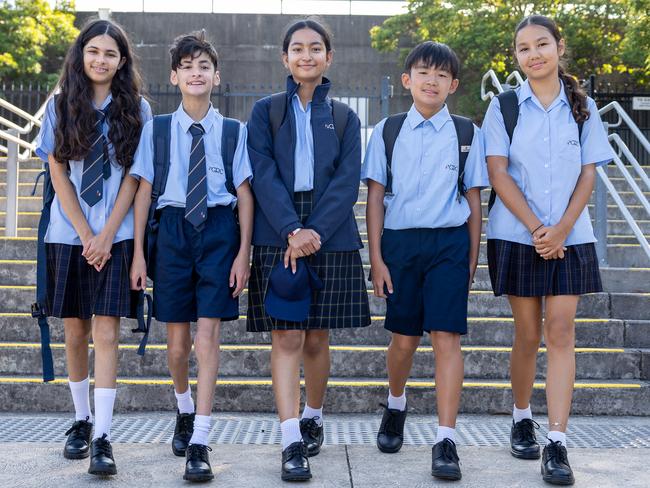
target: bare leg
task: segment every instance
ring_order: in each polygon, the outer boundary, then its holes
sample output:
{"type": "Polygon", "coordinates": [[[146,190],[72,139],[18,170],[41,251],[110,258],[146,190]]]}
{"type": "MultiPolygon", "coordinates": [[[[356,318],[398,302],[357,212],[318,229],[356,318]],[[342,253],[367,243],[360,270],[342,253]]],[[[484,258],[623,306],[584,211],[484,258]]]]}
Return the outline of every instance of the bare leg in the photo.
{"type": "Polygon", "coordinates": [[[389,383],[390,394],[399,398],[404,392],[405,386],[410,374],[411,369],[415,352],[421,341],[421,336],[409,336],[396,333],[392,333],[391,340],[387,353],[386,359],[389,383]]]}
{"type": "Polygon", "coordinates": [[[168,366],[173,382],[176,393],[183,393],[187,391],[189,387],[189,359],[192,346],[192,342],[189,323],[167,323],[167,352],[168,366]]]}
{"type": "Polygon", "coordinates": [[[272,346],[271,359],[272,381],[276,405],[281,422],[289,419],[298,417],[300,394],[300,363],[302,356],[303,346],[305,342],[305,331],[299,330],[273,330],[272,335],[272,346]]]}
{"type": "Polygon", "coordinates": [[[435,331],[430,334],[435,357],[435,373],[437,408],[439,425],[454,428],[459,407],[464,373],[464,366],[460,343],[460,334],[440,331],[435,331]]]}
{"type": "Polygon", "coordinates": [[[63,319],[65,335],[65,347],[68,376],[71,381],[76,382],[85,380],[89,375],[89,360],[88,356],[91,327],[91,321],[74,318],[63,319]]]}
{"type": "Polygon", "coordinates": [[[92,325],[92,334],[94,346],[94,367],[95,388],[101,388],[116,389],[116,384],[120,321],[118,317],[104,316],[95,316],[92,325]]]}
{"type": "Polygon", "coordinates": [[[198,364],[197,395],[196,414],[203,416],[210,416],[212,411],[219,363],[219,357],[220,347],[219,343],[220,327],[221,319],[211,318],[199,318],[197,324],[197,329],[194,341],[194,347],[198,364]]]}
{"type": "Polygon", "coordinates": [[[329,330],[308,330],[305,334],[305,339],[303,347],[304,375],[305,380],[306,404],[313,408],[318,409],[323,406],[330,370],[329,334],[329,330]]]}

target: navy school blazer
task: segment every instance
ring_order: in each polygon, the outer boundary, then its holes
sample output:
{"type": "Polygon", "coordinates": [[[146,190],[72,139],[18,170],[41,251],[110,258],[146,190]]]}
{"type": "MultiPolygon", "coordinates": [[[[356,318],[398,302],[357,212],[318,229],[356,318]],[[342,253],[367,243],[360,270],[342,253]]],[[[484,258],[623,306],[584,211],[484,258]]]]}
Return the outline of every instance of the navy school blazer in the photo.
{"type": "MultiPolygon", "coordinates": [[[[323,83],[315,89],[311,107],[311,120],[314,143],[314,172],[313,209],[304,226],[317,232],[321,237],[322,251],[353,251],[363,247],[356,223],[353,207],[358,198],[361,164],[360,120],[350,108],[343,140],[340,144],[333,126],[331,102],[327,95],[331,85],[328,79],[323,78],[323,83]]],[[[255,104],[248,124],[248,150],[253,172],[252,187],[255,198],[253,244],[280,247],[286,246],[288,233],[303,225],[298,218],[293,201],[295,172],[294,159],[296,140],[295,120],[291,100],[299,87],[290,75],[287,81],[287,95],[286,114],[273,141],[269,114],[271,102],[271,96],[258,100],[255,104]]]]}

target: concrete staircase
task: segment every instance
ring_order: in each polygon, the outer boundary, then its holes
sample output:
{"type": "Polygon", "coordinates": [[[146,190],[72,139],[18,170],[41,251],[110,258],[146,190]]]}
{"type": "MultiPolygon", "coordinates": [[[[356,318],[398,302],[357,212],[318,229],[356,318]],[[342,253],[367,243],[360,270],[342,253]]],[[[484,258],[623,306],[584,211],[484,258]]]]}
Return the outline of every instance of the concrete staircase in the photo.
{"type": "MultiPolygon", "coordinates": [[[[587,296],[581,300],[576,323],[577,339],[577,377],[573,413],[593,415],[650,415],[650,264],[612,200],[609,207],[608,242],[610,268],[601,269],[606,292],[587,296]]],[[[29,195],[41,165],[37,160],[21,164],[19,199],[18,238],[0,238],[0,411],[66,411],[72,408],[67,386],[62,321],[53,318],[51,325],[56,382],[42,384],[38,327],[27,311],[35,296],[36,227],[40,213],[42,188],[39,183],[36,198],[29,195]]],[[[483,242],[479,270],[469,306],[469,334],[462,339],[465,361],[465,384],[461,406],[462,411],[476,413],[508,413],[512,404],[508,377],[509,353],[512,342],[513,323],[507,299],[493,296],[490,288],[483,242]]],[[[326,408],[329,412],[375,412],[386,394],[385,350],[390,337],[382,327],[385,304],[369,293],[373,318],[371,327],[358,330],[332,331],[331,336],[332,369],[326,408]]],[[[246,294],[240,300],[241,320],[222,325],[222,354],[215,409],[221,410],[270,412],[274,408],[270,374],[270,338],[268,334],[250,334],[245,332],[246,294]]],[[[175,406],[171,381],[167,372],[164,324],[154,322],[147,352],[143,359],[136,355],[138,337],[130,333],[134,321],[126,320],[122,324],[117,411],[174,410],[175,406]]],[[[428,413],[434,409],[433,356],[426,336],[416,356],[409,386],[409,404],[413,412],[428,413]]],[[[639,204],[634,205],[634,196],[623,179],[615,176],[616,168],[610,168],[615,186],[620,190],[646,236],[650,236],[650,218],[639,204]]],[[[537,413],[545,411],[544,395],[545,349],[541,347],[538,358],[538,376],[532,406],[537,413]]],[[[355,210],[362,238],[366,239],[365,213],[366,191],[362,185],[355,210]]],[[[6,194],[4,161],[0,159],[0,195],[6,194]]],[[[0,232],[4,231],[6,199],[0,196],[0,232]]],[[[367,264],[367,249],[362,254],[367,264]]]]}

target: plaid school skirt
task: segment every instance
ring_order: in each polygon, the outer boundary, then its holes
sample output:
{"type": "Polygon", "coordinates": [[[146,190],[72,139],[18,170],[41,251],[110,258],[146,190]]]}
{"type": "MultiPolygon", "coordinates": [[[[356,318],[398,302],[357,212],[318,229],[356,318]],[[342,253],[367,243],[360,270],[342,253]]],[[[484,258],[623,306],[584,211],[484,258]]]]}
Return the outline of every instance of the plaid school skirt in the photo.
{"type": "MultiPolygon", "coordinates": [[[[303,322],[291,322],[272,318],[265,311],[264,300],[271,272],[274,266],[283,259],[286,249],[270,246],[254,246],[248,298],[247,332],[262,332],[274,330],[334,329],[370,326],[370,315],[367,290],[361,257],[359,251],[343,252],[321,252],[305,258],[315,272],[323,282],[323,289],[313,294],[308,319],[303,322]]],[[[312,210],[312,192],[297,192],[295,196],[295,206],[300,220],[304,223],[312,210]]]]}
{"type": "Polygon", "coordinates": [[[508,295],[523,297],[531,297],[553,295],[579,295],[603,291],[594,243],[590,243],[567,246],[564,259],[544,260],[535,250],[534,246],[498,239],[489,239],[487,243],[488,265],[491,283],[495,296],[508,295]]]}
{"type": "Polygon", "coordinates": [[[133,240],[123,240],[112,245],[111,257],[100,273],[88,264],[81,254],[83,247],[79,245],[71,245],[52,243],[46,245],[47,267],[47,292],[46,315],[60,318],[69,318],[90,319],[93,315],[135,318],[135,309],[137,305],[137,293],[130,290],[129,272],[133,256],[133,240]]]}

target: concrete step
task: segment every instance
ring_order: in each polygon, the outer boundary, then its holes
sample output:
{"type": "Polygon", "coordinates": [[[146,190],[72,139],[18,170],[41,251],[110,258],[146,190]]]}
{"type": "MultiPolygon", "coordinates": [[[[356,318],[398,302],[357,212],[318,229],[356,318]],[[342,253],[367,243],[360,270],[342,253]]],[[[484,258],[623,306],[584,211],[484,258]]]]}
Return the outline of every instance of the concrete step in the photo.
{"type": "MultiPolygon", "coordinates": [[[[598,381],[581,380],[576,382],[572,405],[572,415],[624,415],[645,416],[650,415],[650,382],[635,380],[598,381]]],[[[66,379],[59,379],[46,385],[36,376],[6,376],[0,378],[4,394],[0,398],[0,411],[44,412],[69,412],[73,408],[66,379]]],[[[368,378],[333,378],[329,380],[324,410],[333,413],[367,413],[376,412],[378,403],[385,402],[387,391],[387,381],[368,378]]],[[[215,406],[216,411],[259,412],[270,412],[275,409],[270,377],[218,379],[217,384],[215,406]]],[[[171,410],[176,407],[171,380],[167,376],[150,378],[118,378],[116,412],[171,410]]],[[[509,382],[502,380],[483,381],[467,377],[464,382],[460,405],[461,413],[508,414],[512,412],[512,396],[509,382]]],[[[413,413],[430,413],[435,401],[435,383],[429,379],[414,378],[406,384],[409,391],[409,410],[413,413]]],[[[533,410],[539,414],[546,413],[544,382],[536,382],[531,403],[533,410]]]]}
{"type": "MultiPolygon", "coordinates": [[[[42,167],[33,167],[31,168],[21,169],[18,174],[19,178],[19,183],[30,183],[33,185],[35,181],[38,174],[42,172],[42,167]]],[[[4,167],[0,169],[0,183],[6,183],[6,170],[4,167]]]]}
{"type": "MultiPolygon", "coordinates": [[[[583,296],[578,306],[578,317],[585,317],[609,318],[642,320],[648,318],[648,308],[650,304],[650,293],[642,294],[597,293],[583,296]]],[[[469,316],[489,316],[506,317],[511,315],[510,307],[505,296],[495,297],[491,291],[471,291],[469,297],[468,312],[469,316]]],[[[28,312],[35,296],[35,286],[0,285],[0,300],[3,312],[28,312]]],[[[385,300],[375,297],[369,289],[370,315],[385,315],[385,300]]],[[[245,290],[239,300],[240,314],[245,314],[247,305],[247,295],[245,290]]]]}
{"type": "MultiPolygon", "coordinates": [[[[18,190],[18,195],[22,197],[25,196],[33,196],[42,197],[43,181],[42,177],[36,188],[36,191],[34,195],[32,195],[32,191],[34,187],[34,182],[29,182],[19,183],[18,190]]],[[[0,195],[6,196],[6,183],[2,182],[0,185],[0,195]]]]}
{"type": "MultiPolygon", "coordinates": [[[[650,349],[627,349],[577,348],[576,353],[576,377],[585,380],[633,379],[650,380],[650,364],[643,368],[644,363],[650,361],[650,349]]],[[[358,346],[330,346],[331,366],[331,375],[337,377],[365,377],[382,379],[386,377],[386,346],[358,346]]],[[[222,344],[220,359],[220,377],[248,377],[271,376],[271,345],[236,345],[222,344]]],[[[465,376],[480,379],[506,379],[510,378],[509,363],[511,349],[507,347],[463,346],[465,376]]],[[[137,345],[122,345],[119,349],[118,375],[124,377],[158,377],[167,375],[167,345],[151,345],[143,358],[136,354],[137,345]]],[[[0,343],[0,376],[17,375],[37,375],[41,373],[40,346],[35,343],[0,343]]],[[[420,347],[415,354],[411,375],[415,377],[433,377],[435,371],[434,356],[430,347],[420,347]]],[[[67,376],[64,344],[52,344],[56,376],[67,376]]],[[[546,349],[542,348],[538,355],[537,368],[538,378],[546,375],[546,349]]],[[[197,363],[193,354],[190,361],[190,375],[197,376],[197,363]]]]}
{"type": "MultiPolygon", "coordinates": [[[[650,321],[626,321],[615,319],[579,318],[575,321],[576,329],[576,347],[631,348],[650,348],[650,321]]],[[[509,347],[512,345],[514,322],[512,317],[474,317],[468,317],[468,334],[460,338],[463,345],[477,345],[509,347]]],[[[342,329],[330,331],[330,344],[337,345],[387,346],[390,341],[390,333],[384,329],[384,316],[373,316],[371,326],[361,329],[342,329]]],[[[40,342],[40,336],[36,321],[28,313],[0,313],[0,337],[9,342],[40,342]]],[[[246,317],[242,315],[238,321],[224,323],[221,328],[221,341],[225,344],[270,344],[270,333],[246,333],[246,317]]],[[[141,335],[130,332],[137,325],[134,319],[123,319],[121,325],[120,344],[135,344],[140,341],[141,335]]],[[[166,344],[166,324],[153,320],[151,328],[149,344],[166,344]]],[[[51,338],[55,342],[64,342],[63,324],[61,319],[49,318],[51,338]]],[[[430,345],[429,335],[423,335],[422,345],[430,345]]],[[[191,329],[195,331],[195,323],[191,329]]]]}
{"type": "MultiPolygon", "coordinates": [[[[43,162],[40,158],[36,157],[32,157],[32,158],[19,162],[19,166],[20,170],[42,168],[43,162]]],[[[3,157],[0,157],[0,167],[2,170],[6,169],[7,162],[7,158],[3,154],[3,157]]]]}
{"type": "MultiPolygon", "coordinates": [[[[42,196],[19,196],[18,201],[18,212],[40,212],[42,208],[42,196]]],[[[6,212],[7,204],[7,200],[6,196],[0,196],[0,212],[6,212]]]]}

